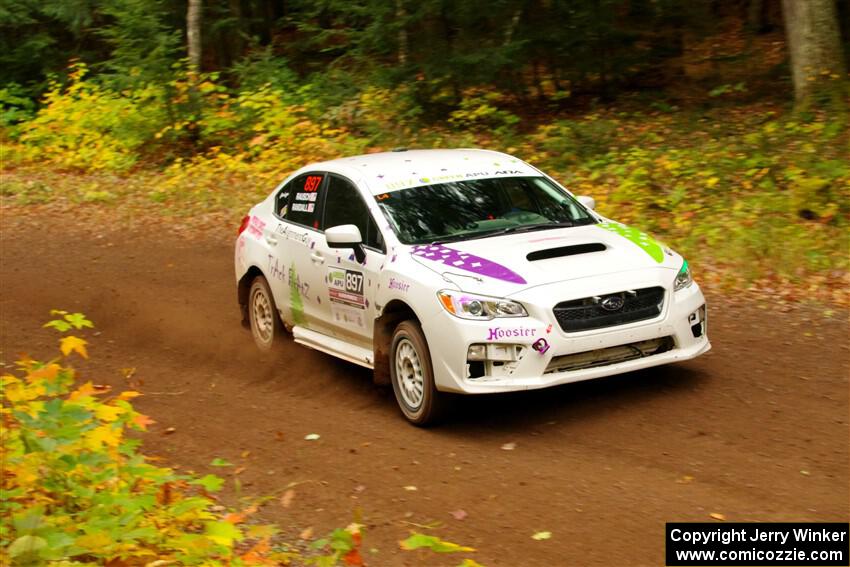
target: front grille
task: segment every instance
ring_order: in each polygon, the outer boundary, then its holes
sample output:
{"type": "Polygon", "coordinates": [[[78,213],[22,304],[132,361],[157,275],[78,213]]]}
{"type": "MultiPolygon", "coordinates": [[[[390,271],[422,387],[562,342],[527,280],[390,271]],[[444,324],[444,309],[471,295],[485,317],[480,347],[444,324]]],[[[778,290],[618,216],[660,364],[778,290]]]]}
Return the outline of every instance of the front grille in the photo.
{"type": "Polygon", "coordinates": [[[554,308],[554,314],[560,326],[566,332],[576,332],[620,325],[655,318],[661,313],[664,297],[664,289],[660,287],[652,287],[595,297],[590,297],[558,303],[554,308]],[[603,307],[603,302],[610,297],[620,298],[623,306],[613,310],[609,310],[603,307]]]}
{"type": "Polygon", "coordinates": [[[604,366],[656,355],[672,350],[674,346],[673,338],[668,336],[629,344],[555,357],[549,362],[544,374],[579,370],[604,366]]]}

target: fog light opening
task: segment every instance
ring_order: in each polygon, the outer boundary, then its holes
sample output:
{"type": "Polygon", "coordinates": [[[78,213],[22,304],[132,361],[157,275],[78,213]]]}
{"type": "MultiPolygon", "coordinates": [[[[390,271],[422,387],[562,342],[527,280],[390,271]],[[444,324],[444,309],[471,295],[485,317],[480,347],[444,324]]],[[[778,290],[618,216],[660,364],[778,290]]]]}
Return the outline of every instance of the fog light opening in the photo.
{"type": "Polygon", "coordinates": [[[700,338],[706,333],[706,309],[704,304],[699,309],[691,314],[688,319],[691,329],[694,338],[700,338]]]}
{"type": "Polygon", "coordinates": [[[485,363],[482,361],[469,361],[467,366],[468,368],[468,377],[472,379],[483,377],[485,374],[485,363]]]}
{"type": "Polygon", "coordinates": [[[506,377],[511,375],[525,355],[527,347],[520,344],[490,343],[480,344],[469,345],[467,355],[467,377],[473,379],[487,377],[506,377]]]}

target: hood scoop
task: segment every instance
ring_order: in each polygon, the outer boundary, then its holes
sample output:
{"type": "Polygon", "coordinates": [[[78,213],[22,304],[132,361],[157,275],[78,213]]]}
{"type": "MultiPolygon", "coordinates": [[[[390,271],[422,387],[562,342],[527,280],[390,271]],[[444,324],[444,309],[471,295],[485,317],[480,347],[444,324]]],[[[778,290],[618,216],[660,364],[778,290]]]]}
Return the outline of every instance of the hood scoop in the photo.
{"type": "Polygon", "coordinates": [[[528,261],[535,261],[555,258],[596,252],[605,251],[607,247],[601,243],[587,243],[583,244],[573,245],[540,250],[529,253],[526,257],[528,261]]]}

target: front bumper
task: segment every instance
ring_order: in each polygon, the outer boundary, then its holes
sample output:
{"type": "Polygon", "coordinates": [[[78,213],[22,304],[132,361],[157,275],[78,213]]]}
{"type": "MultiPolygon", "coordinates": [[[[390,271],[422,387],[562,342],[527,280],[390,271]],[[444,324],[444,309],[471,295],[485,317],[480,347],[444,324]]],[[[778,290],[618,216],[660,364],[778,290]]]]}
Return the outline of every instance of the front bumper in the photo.
{"type": "Polygon", "coordinates": [[[665,270],[641,274],[629,280],[631,285],[591,279],[532,288],[510,297],[523,303],[529,313],[528,317],[476,321],[462,320],[443,311],[422,323],[429,344],[437,390],[473,394],[536,389],[607,376],[694,358],[709,350],[704,297],[697,283],[674,293],[665,270]],[[666,291],[661,313],[653,319],[581,332],[565,333],[555,318],[551,307],[560,301],[647,287],[660,284],[666,291]],[[473,369],[467,360],[470,345],[498,345],[497,350],[511,352],[513,360],[488,365],[485,372],[473,369]],[[648,353],[628,360],[598,361],[594,364],[560,364],[563,360],[605,358],[607,353],[627,350],[611,348],[626,345],[635,352],[640,352],[634,345],[663,344],[656,354],[648,353]],[[700,328],[692,328],[698,318],[700,328]],[[571,356],[579,353],[590,353],[585,356],[571,356]],[[572,365],[575,369],[561,370],[572,365]]]}

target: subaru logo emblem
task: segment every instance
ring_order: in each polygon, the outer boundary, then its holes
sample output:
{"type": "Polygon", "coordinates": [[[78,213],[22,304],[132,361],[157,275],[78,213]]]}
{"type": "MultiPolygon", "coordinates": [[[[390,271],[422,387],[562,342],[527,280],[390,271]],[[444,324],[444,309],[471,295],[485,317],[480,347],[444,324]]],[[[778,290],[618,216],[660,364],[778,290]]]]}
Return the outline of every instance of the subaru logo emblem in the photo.
{"type": "Polygon", "coordinates": [[[609,296],[602,300],[600,304],[605,310],[610,311],[616,311],[622,309],[625,303],[624,299],[620,296],[609,296]]]}

